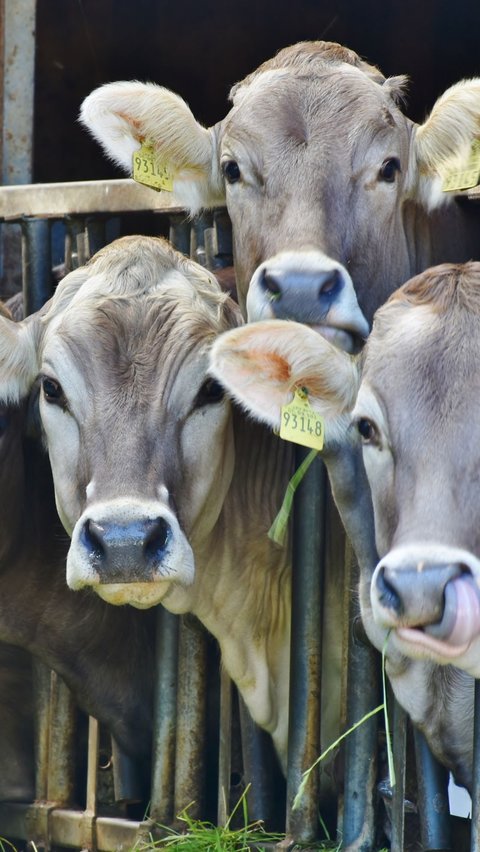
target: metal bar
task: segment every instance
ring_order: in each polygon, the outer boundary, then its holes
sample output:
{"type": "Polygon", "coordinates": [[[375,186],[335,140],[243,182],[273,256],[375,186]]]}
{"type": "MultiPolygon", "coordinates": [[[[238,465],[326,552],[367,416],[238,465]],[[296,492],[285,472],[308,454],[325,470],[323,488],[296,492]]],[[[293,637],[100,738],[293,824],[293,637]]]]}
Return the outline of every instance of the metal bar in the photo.
{"type": "Polygon", "coordinates": [[[43,304],[50,298],[52,291],[50,228],[48,221],[39,219],[27,219],[22,220],[22,257],[23,279],[24,312],[26,316],[40,309],[43,304]]]}
{"type": "Polygon", "coordinates": [[[163,192],[158,193],[129,179],[88,181],[43,184],[29,184],[21,186],[4,186],[0,188],[0,219],[11,221],[19,220],[24,216],[30,216],[46,218],[61,218],[68,215],[85,215],[99,213],[114,213],[142,211],[163,212],[180,212],[184,209],[176,204],[169,193],[163,192]]]}
{"type": "Polygon", "coordinates": [[[225,825],[229,815],[229,801],[231,770],[232,711],[232,681],[223,666],[220,673],[220,708],[219,731],[219,759],[217,813],[217,822],[220,827],[225,825]]]}
{"type": "Polygon", "coordinates": [[[205,230],[213,226],[213,211],[206,211],[195,217],[191,224],[190,241],[190,257],[196,262],[205,267],[207,266],[207,262],[205,246],[205,230]]]}
{"type": "Polygon", "coordinates": [[[206,697],[205,686],[207,675],[206,667],[207,653],[205,630],[185,617],[181,622],[180,629],[177,704],[177,725],[174,816],[177,816],[187,805],[191,805],[188,813],[194,818],[199,818],[203,814],[205,795],[205,746],[206,724],[206,697]]]}
{"type": "MultiPolygon", "coordinates": [[[[345,778],[343,812],[343,843],[347,850],[350,846],[359,852],[369,852],[373,847],[375,830],[374,821],[374,787],[376,778],[377,728],[378,723],[377,716],[372,716],[345,739],[345,778]]],[[[355,634],[354,626],[360,618],[356,596],[352,596],[351,601],[350,621],[351,627],[348,654],[347,707],[347,728],[358,722],[379,703],[379,667],[380,657],[368,642],[355,634]]]]}
{"type": "Polygon", "coordinates": [[[190,256],[190,237],[191,223],[184,212],[183,214],[169,215],[170,228],[169,229],[169,241],[176,250],[187,256],[190,256]]]}
{"type": "Polygon", "coordinates": [[[276,784],[279,774],[278,760],[274,752],[272,741],[269,735],[255,724],[242,698],[239,696],[239,703],[244,774],[245,783],[251,783],[251,788],[248,794],[248,813],[251,820],[261,820],[268,826],[275,825],[278,814],[278,802],[276,798],[276,784]]]}
{"type": "MultiPolygon", "coordinates": [[[[35,41],[35,22],[36,0],[0,0],[1,52],[1,93],[0,125],[1,186],[29,183],[32,179],[35,41]]],[[[21,285],[21,231],[19,227],[1,228],[0,241],[0,277],[5,296],[13,295],[21,285]]]]}
{"type": "Polygon", "coordinates": [[[112,736],[112,748],[113,778],[115,797],[116,803],[133,803],[142,801],[144,790],[142,780],[139,774],[138,767],[138,763],[132,756],[125,753],[112,736]]]}
{"type": "Polygon", "coordinates": [[[106,237],[106,222],[104,218],[89,216],[86,220],[85,228],[86,232],[88,247],[88,257],[92,257],[95,253],[105,246],[107,240],[106,237]]]}
{"type": "MultiPolygon", "coordinates": [[[[98,817],[95,822],[96,849],[100,852],[109,852],[120,849],[133,849],[139,840],[147,840],[151,824],[111,817],[98,817]]],[[[62,809],[54,809],[49,812],[49,827],[51,844],[56,847],[81,848],[84,833],[84,821],[85,813],[81,811],[62,809]]],[[[32,839],[29,830],[35,810],[35,805],[16,805],[5,803],[0,803],[0,823],[3,836],[24,840],[32,839]]]]}
{"type": "Polygon", "coordinates": [[[50,681],[51,671],[44,663],[33,657],[33,675],[35,710],[35,782],[36,800],[47,800],[48,778],[49,736],[50,712],[50,681]]]}
{"type": "Polygon", "coordinates": [[[175,765],[178,670],[179,618],[160,606],[157,610],[156,637],[156,661],[155,684],[153,749],[152,759],[151,818],[165,824],[171,822],[174,816],[174,787],[175,765]]]}
{"type": "Polygon", "coordinates": [[[88,751],[86,801],[86,811],[95,814],[96,812],[97,786],[98,753],[99,747],[99,724],[96,718],[89,716],[88,741],[88,751]]]}
{"type": "MultiPolygon", "coordinates": [[[[291,637],[290,700],[287,787],[287,835],[298,842],[312,840],[317,836],[318,820],[317,812],[318,774],[313,774],[301,805],[293,812],[291,806],[300,785],[302,774],[320,754],[320,704],[318,697],[321,674],[321,652],[322,648],[321,613],[323,578],[323,563],[322,552],[325,540],[324,530],[326,483],[326,473],[322,462],[317,458],[307,472],[295,495],[293,530],[292,633],[291,637]]],[[[308,451],[298,446],[296,454],[296,465],[300,465],[308,451]]]]}
{"type": "Polygon", "coordinates": [[[392,791],[391,821],[392,825],[391,846],[392,852],[403,852],[404,846],[404,824],[406,781],[406,747],[407,725],[407,714],[395,699],[393,705],[393,757],[396,783],[392,791]]]}
{"type": "Polygon", "coordinates": [[[75,789],[76,751],[76,706],[71,692],[62,680],[55,672],[51,672],[50,683],[50,709],[48,755],[48,766],[47,799],[53,802],[65,804],[70,804],[74,801],[75,789]]]}
{"type": "Polygon", "coordinates": [[[68,273],[74,269],[78,268],[81,264],[81,259],[78,253],[78,238],[85,233],[85,221],[84,217],[76,216],[67,216],[65,222],[66,226],[65,243],[65,273],[68,273]]]}
{"type": "Polygon", "coordinates": [[[473,760],[472,810],[471,829],[471,852],[479,852],[480,848],[480,680],[475,680],[474,729],[473,760]]]}
{"type": "Polygon", "coordinates": [[[452,849],[448,796],[448,771],[436,761],[431,752],[424,737],[418,730],[414,730],[414,736],[418,786],[418,806],[421,829],[421,839],[425,852],[431,852],[441,850],[447,852],[452,849]]]}

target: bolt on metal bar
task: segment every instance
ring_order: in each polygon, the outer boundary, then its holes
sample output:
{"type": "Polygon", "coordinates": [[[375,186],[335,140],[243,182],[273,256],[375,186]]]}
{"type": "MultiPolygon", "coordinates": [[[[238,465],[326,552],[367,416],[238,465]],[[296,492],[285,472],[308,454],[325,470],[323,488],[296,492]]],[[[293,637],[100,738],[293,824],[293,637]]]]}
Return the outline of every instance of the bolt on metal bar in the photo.
{"type": "Polygon", "coordinates": [[[151,799],[150,814],[152,819],[165,824],[171,822],[174,817],[174,791],[178,670],[179,618],[159,605],[157,609],[156,634],[156,656],[153,741],[151,799]]]}
{"type": "MultiPolygon", "coordinates": [[[[317,837],[318,823],[317,805],[318,789],[318,774],[313,774],[300,807],[293,812],[292,804],[302,779],[302,775],[320,754],[320,704],[318,697],[321,674],[322,637],[321,616],[324,566],[326,473],[322,462],[317,458],[309,468],[295,495],[293,522],[292,632],[291,639],[290,688],[290,706],[287,785],[287,814],[286,827],[287,835],[298,841],[309,841],[317,837]]],[[[300,465],[309,451],[299,446],[296,450],[296,467],[300,465]]]]}
{"type": "Polygon", "coordinates": [[[25,316],[37,311],[50,298],[52,291],[50,225],[48,220],[24,218],[22,222],[22,263],[24,312],[25,316]]]}
{"type": "Polygon", "coordinates": [[[470,852],[479,852],[480,848],[480,680],[474,680],[474,692],[475,696],[474,705],[474,732],[473,755],[473,777],[472,800],[471,839],[470,852]]]}
{"type": "Polygon", "coordinates": [[[418,808],[420,817],[421,833],[421,839],[425,852],[448,852],[452,849],[448,794],[448,771],[435,760],[421,731],[415,729],[414,736],[418,786],[418,808]]]}

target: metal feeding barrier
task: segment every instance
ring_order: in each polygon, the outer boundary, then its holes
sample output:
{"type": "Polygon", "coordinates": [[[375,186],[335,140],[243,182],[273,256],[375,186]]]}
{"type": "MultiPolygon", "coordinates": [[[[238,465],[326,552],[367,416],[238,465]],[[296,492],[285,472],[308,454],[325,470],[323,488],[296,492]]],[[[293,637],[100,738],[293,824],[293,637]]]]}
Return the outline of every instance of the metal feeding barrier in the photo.
{"type": "MultiPolygon", "coordinates": [[[[64,848],[106,850],[142,848],[158,824],[178,827],[177,817],[187,805],[191,816],[224,823],[246,784],[251,783],[247,798],[249,820],[261,819],[287,835],[278,848],[289,849],[295,841],[315,847],[319,837],[319,811],[323,806],[319,774],[313,774],[298,811],[291,808],[303,774],[320,754],[321,692],[328,694],[329,684],[322,681],[324,584],[328,572],[334,572],[344,612],[342,728],[347,729],[378,705],[380,698],[379,655],[371,647],[361,630],[355,593],[357,581],[353,556],[332,502],[323,465],[318,459],[309,469],[295,496],[293,525],[292,647],[287,789],[276,766],[270,738],[255,726],[220,665],[216,645],[194,618],[173,616],[162,607],[157,607],[154,728],[148,817],[138,812],[139,788],[135,762],[110,741],[93,718],[89,719],[83,758],[86,765],[83,793],[76,790],[75,765],[79,747],[78,710],[62,680],[38,661],[34,665],[36,720],[36,800],[30,804],[0,804],[0,836],[44,849],[64,848]],[[110,791],[106,807],[104,787],[110,791]]],[[[0,188],[0,217],[6,237],[9,222],[20,223],[22,231],[23,293],[25,314],[38,310],[51,295],[55,249],[62,243],[62,273],[70,271],[116,236],[130,231],[132,214],[148,214],[152,233],[168,236],[174,247],[215,271],[232,263],[231,229],[226,211],[218,208],[191,221],[164,193],[157,194],[128,180],[0,188]]],[[[384,808],[377,791],[380,716],[373,716],[346,738],[343,750],[343,791],[334,807],[333,825],[345,849],[375,850],[384,808]]],[[[424,850],[456,850],[450,835],[446,772],[436,764],[420,734],[415,736],[418,815],[424,850]]],[[[405,849],[405,807],[408,728],[405,713],[391,701],[397,783],[388,803],[391,829],[391,848],[396,852],[405,849]]],[[[471,850],[478,850],[478,818],[472,833],[471,850]]],[[[297,450],[297,464],[304,458],[304,449],[297,450]]],[[[475,751],[480,750],[477,722],[475,751]]],[[[479,792],[473,794],[476,815],[479,792]]]]}

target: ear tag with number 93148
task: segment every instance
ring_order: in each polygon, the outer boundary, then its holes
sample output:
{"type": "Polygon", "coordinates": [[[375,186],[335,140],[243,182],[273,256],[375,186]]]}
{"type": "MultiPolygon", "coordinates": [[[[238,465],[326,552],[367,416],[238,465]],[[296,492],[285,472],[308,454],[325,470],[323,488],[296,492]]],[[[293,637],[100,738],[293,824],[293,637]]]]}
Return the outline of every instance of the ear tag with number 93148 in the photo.
{"type": "Polygon", "coordinates": [[[324,443],[324,419],[313,410],[308,400],[308,392],[304,389],[296,388],[293,401],[281,408],[281,417],[280,438],[317,450],[322,450],[324,443]]]}
{"type": "Polygon", "coordinates": [[[139,150],[133,152],[132,161],[133,180],[154,189],[158,191],[162,190],[173,191],[173,177],[166,166],[160,164],[156,159],[154,150],[152,145],[147,142],[143,142],[139,150]]]}

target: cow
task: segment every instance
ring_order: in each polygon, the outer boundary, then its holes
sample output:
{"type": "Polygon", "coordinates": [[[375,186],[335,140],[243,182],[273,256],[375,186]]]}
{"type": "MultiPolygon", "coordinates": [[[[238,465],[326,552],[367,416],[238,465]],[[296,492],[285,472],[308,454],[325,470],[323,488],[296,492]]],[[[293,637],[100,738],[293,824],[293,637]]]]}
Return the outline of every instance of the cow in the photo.
{"type": "MultiPolygon", "coordinates": [[[[103,249],[84,267],[71,273],[60,283],[46,313],[15,325],[3,319],[0,325],[0,398],[22,399],[40,376],[39,411],[53,474],[58,513],[71,540],[66,563],[67,586],[81,596],[93,589],[106,603],[146,609],[161,603],[173,613],[192,612],[219,641],[223,664],[237,686],[254,720],[271,734],[282,763],[286,767],[289,680],[291,560],[289,547],[280,550],[266,535],[282,501],[293,463],[293,447],[246,417],[226,400],[222,387],[207,374],[209,348],[221,333],[242,323],[239,310],[205,269],[183,257],[160,238],[124,237],[103,249]]],[[[332,306],[332,312],[358,310],[354,295],[345,288],[345,301],[332,306]]],[[[338,726],[338,706],[331,697],[329,712],[333,727],[338,726]]],[[[341,648],[332,649],[332,664],[339,673],[341,648]]],[[[332,697],[340,687],[340,675],[333,679],[332,697]]],[[[121,621],[124,610],[112,606],[121,621]]]]}
{"type": "Polygon", "coordinates": [[[144,142],[152,146],[157,163],[169,170],[175,200],[192,214],[202,208],[225,203],[232,221],[238,296],[243,315],[250,320],[285,318],[309,324],[347,351],[356,351],[367,334],[374,312],[394,289],[410,277],[435,263],[468,260],[478,255],[478,223],[441,186],[452,165],[464,159],[480,129],[480,78],[454,84],[438,100],[423,125],[410,121],[400,109],[406,86],[406,77],[385,78],[379,70],[361,60],[355,52],[332,42],[314,41],[288,46],[231,89],[231,108],[223,120],[208,129],[201,126],[180,96],[160,86],[135,82],[107,83],[94,91],[84,100],[79,118],[117,164],[131,173],[133,156],[144,142]],[[326,323],[325,312],[352,280],[363,315],[354,326],[338,316],[334,324],[326,323]]]}
{"type": "Polygon", "coordinates": [[[228,333],[218,340],[211,352],[211,372],[256,419],[278,427],[282,405],[290,400],[294,386],[307,386],[312,407],[325,416],[325,458],[337,504],[359,558],[361,571],[359,592],[362,616],[369,639],[380,650],[386,647],[387,671],[396,697],[425,736],[435,756],[452,771],[458,783],[472,789],[474,678],[480,677],[480,544],[475,496],[480,461],[475,412],[479,389],[480,331],[480,262],[444,264],[419,274],[397,290],[375,316],[373,329],[361,357],[341,352],[303,326],[279,321],[255,324],[228,333]],[[358,456],[347,451],[353,446],[362,449],[365,471],[358,456]],[[357,457],[357,469],[351,469],[351,459],[357,457]]]}
{"type": "MultiPolygon", "coordinates": [[[[36,407],[38,392],[35,387],[20,399],[5,393],[0,402],[0,650],[0,800],[28,801],[34,799],[32,692],[30,653],[39,658],[62,677],[72,691],[80,707],[104,723],[125,752],[138,760],[137,771],[148,781],[152,724],[153,613],[141,613],[128,609],[115,609],[88,593],[73,594],[65,583],[65,566],[69,543],[57,515],[50,465],[38,431],[36,407]]],[[[17,331],[31,327],[30,318],[17,326],[2,306],[0,320],[17,331]]],[[[4,345],[2,326],[0,348],[4,345]]]]}

